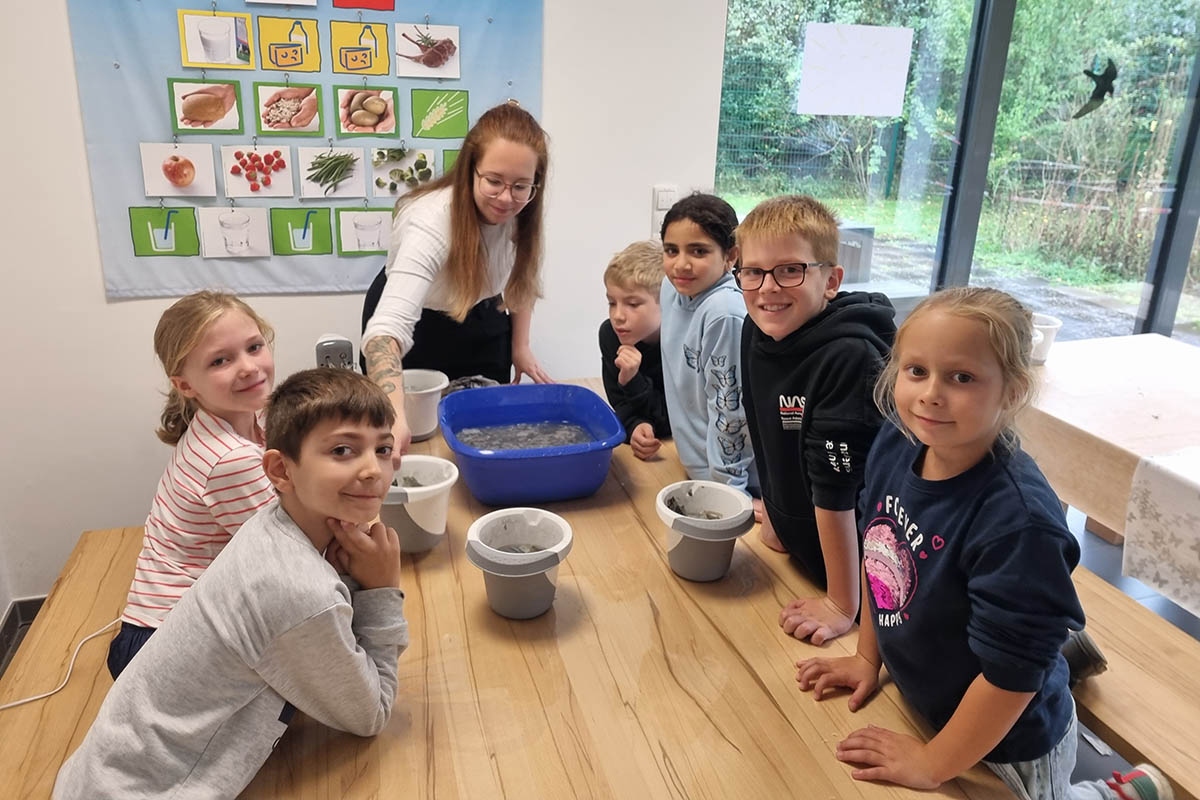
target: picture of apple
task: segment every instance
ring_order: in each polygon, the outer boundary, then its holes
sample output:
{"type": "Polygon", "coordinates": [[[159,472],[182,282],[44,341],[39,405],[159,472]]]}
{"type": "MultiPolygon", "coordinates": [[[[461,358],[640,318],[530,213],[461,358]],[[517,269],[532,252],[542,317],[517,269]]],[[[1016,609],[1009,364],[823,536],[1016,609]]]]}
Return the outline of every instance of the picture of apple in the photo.
{"type": "Polygon", "coordinates": [[[162,172],[170,183],[178,187],[185,187],[191,184],[195,177],[195,167],[192,161],[185,157],[173,154],[164,160],[162,164],[162,172]]]}

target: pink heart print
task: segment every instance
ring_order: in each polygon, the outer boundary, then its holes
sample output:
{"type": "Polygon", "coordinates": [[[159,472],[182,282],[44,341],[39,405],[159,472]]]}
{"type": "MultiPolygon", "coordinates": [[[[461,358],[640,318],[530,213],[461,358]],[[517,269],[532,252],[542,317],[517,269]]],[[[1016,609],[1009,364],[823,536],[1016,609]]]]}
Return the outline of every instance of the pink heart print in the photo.
{"type": "Polygon", "coordinates": [[[926,552],[924,551],[920,551],[919,554],[919,558],[922,559],[926,559],[928,556],[926,552]]]}
{"type": "Polygon", "coordinates": [[[934,535],[931,540],[934,550],[940,550],[945,544],[945,540],[941,537],[937,535],[934,535]]]}

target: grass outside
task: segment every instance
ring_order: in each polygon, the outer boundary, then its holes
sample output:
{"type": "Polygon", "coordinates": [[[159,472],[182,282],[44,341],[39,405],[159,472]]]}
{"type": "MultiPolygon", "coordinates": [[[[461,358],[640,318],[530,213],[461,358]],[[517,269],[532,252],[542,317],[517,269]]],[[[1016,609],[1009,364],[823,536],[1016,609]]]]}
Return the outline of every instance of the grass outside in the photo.
{"type": "MultiPolygon", "coordinates": [[[[1000,213],[985,205],[982,213],[974,255],[973,269],[981,269],[1000,278],[1038,277],[1051,283],[1094,292],[1115,305],[1138,307],[1144,282],[1116,275],[1094,259],[1079,257],[1067,260],[1046,256],[1033,241],[1026,248],[1014,249],[1001,244],[1003,220],[1000,213]]],[[[860,197],[821,196],[818,192],[817,197],[841,219],[874,225],[876,238],[882,241],[913,241],[934,245],[940,227],[942,207],[941,197],[918,201],[885,200],[868,202],[860,197]]],[[[1175,325],[1200,329],[1200,295],[1185,292],[1181,296],[1175,325]]],[[[768,195],[754,192],[730,192],[723,195],[736,211],[740,219],[768,195]]]]}

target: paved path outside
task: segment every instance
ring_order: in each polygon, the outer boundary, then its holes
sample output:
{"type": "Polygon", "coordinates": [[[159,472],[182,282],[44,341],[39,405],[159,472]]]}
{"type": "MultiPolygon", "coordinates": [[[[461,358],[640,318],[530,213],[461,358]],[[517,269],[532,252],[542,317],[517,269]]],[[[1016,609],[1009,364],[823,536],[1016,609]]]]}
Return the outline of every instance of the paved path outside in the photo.
{"type": "MultiPolygon", "coordinates": [[[[1069,340],[1133,334],[1138,308],[1097,292],[1052,283],[1041,278],[1029,276],[1003,276],[994,271],[974,263],[970,283],[1004,290],[1014,295],[1034,311],[1053,315],[1063,320],[1063,326],[1058,335],[1058,339],[1069,340]]],[[[904,280],[922,286],[928,286],[932,272],[935,252],[934,245],[919,242],[898,240],[884,241],[877,239],[874,244],[872,263],[872,277],[904,280]]],[[[1200,331],[1191,326],[1177,326],[1172,337],[1200,347],[1200,331]]]]}

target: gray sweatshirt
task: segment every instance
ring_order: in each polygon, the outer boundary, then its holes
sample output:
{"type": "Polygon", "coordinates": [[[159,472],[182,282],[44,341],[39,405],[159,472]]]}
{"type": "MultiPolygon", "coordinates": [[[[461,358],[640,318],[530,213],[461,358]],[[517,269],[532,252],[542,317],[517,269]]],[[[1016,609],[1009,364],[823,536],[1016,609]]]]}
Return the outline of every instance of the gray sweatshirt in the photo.
{"type": "Polygon", "coordinates": [[[233,798],[251,781],[285,730],[294,708],[331,727],[363,736],[376,735],[388,722],[397,687],[397,657],[409,643],[401,590],[389,588],[355,591],[339,576],[275,500],[248,521],[182,599],[112,687],[83,742],[58,773],[53,798],[233,798]]]}

